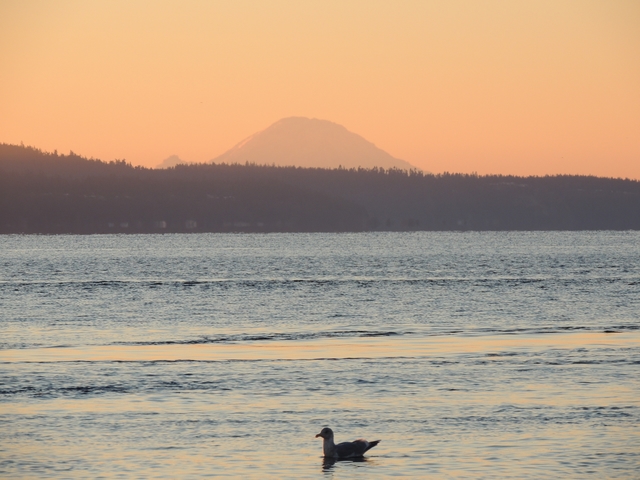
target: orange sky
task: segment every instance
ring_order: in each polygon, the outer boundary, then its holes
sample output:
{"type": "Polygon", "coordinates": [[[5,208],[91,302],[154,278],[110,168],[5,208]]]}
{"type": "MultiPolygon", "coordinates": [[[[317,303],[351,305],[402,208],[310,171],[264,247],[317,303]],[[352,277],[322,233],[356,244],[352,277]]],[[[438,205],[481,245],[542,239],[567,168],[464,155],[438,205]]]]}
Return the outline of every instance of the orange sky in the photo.
{"type": "Polygon", "coordinates": [[[519,174],[589,174],[640,179],[640,0],[434,1],[316,0],[142,1],[58,1],[0,0],[0,142],[29,144],[46,150],[72,151],[105,160],[124,158],[132,163],[153,166],[173,153],[188,161],[206,161],[226,151],[242,139],[286,116],[304,116],[331,120],[368,139],[391,154],[429,171],[519,174]]]}

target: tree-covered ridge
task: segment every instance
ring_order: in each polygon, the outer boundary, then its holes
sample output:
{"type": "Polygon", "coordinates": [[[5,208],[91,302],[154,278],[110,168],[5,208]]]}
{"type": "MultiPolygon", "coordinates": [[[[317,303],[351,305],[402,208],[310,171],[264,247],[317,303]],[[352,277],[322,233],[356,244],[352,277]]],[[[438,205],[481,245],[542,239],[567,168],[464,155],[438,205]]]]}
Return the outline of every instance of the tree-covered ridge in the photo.
{"type": "Polygon", "coordinates": [[[141,167],[133,167],[124,160],[114,160],[107,163],[97,159],[83,157],[71,151],[68,155],[60,154],[56,151],[52,152],[45,152],[32,146],[14,145],[2,143],[0,147],[0,172],[28,173],[51,175],[75,176],[126,173],[141,167]]]}
{"type": "Polygon", "coordinates": [[[431,175],[416,171],[373,169],[328,169],[227,164],[180,165],[162,171],[131,166],[123,160],[106,162],[70,154],[47,153],[31,147],[1,144],[0,149],[0,233],[117,233],[204,231],[216,232],[434,230],[569,230],[640,229],[640,182],[634,180],[576,176],[518,177],[513,176],[450,174],[431,175]]]}

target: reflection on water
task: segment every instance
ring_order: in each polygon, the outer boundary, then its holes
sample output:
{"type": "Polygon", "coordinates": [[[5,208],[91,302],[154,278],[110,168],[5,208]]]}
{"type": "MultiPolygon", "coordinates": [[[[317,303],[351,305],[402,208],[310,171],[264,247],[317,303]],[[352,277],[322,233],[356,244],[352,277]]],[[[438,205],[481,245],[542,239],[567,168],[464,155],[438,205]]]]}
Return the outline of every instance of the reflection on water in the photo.
{"type": "Polygon", "coordinates": [[[231,477],[254,478],[386,478],[398,475],[413,478],[636,478],[640,465],[640,319],[640,234],[631,232],[541,233],[304,235],[0,236],[0,478],[92,478],[101,477],[168,478],[231,477]],[[329,424],[343,441],[364,437],[383,441],[363,459],[340,461],[321,458],[322,446],[314,434],[329,424]]]}
{"type": "Polygon", "coordinates": [[[573,349],[594,346],[618,348],[640,348],[640,331],[620,333],[565,333],[511,336],[497,335],[458,337],[419,337],[408,335],[401,338],[354,338],[348,341],[331,339],[293,342],[249,342],[245,344],[191,345],[99,346],[14,349],[0,350],[0,362],[75,362],[84,361],[99,362],[216,361],[303,360],[365,358],[369,359],[402,357],[411,358],[453,355],[464,353],[485,353],[490,356],[500,356],[508,349],[512,354],[550,349],[573,349]]]}
{"type": "Polygon", "coordinates": [[[366,463],[372,467],[376,466],[375,465],[375,461],[367,457],[347,459],[337,459],[333,458],[323,457],[322,464],[322,471],[325,473],[332,473],[337,463],[341,465],[360,464],[366,463]]]}

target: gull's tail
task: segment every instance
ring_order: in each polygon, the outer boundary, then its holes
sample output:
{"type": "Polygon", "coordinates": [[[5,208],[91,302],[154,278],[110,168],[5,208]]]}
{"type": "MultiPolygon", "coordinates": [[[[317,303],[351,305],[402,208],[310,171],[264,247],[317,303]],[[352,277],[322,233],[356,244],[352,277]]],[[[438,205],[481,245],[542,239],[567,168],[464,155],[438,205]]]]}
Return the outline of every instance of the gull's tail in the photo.
{"type": "Polygon", "coordinates": [[[365,451],[365,452],[376,446],[380,441],[381,440],[377,440],[369,442],[368,441],[368,445],[365,451]]]}

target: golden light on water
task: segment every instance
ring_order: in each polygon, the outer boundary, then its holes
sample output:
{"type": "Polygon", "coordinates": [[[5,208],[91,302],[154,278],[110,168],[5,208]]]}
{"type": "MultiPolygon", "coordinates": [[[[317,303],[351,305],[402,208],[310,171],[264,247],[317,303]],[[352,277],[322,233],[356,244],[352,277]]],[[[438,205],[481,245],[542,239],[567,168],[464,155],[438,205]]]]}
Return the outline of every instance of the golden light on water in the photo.
{"type": "Polygon", "coordinates": [[[385,337],[339,339],[287,342],[280,341],[268,342],[254,342],[239,344],[187,344],[130,346],[126,345],[97,346],[18,349],[0,351],[0,362],[46,362],[61,361],[68,362],[89,361],[93,362],[108,361],[134,362],[155,361],[174,361],[189,360],[193,361],[262,360],[304,360],[327,359],[415,357],[434,357],[466,354],[486,354],[490,360],[493,356],[511,352],[532,352],[543,349],[570,349],[593,346],[640,347],[640,334],[632,332],[616,333],[588,333],[521,334],[516,336],[504,335],[482,336],[434,336],[427,339],[406,337],[399,338],[385,337]]]}

